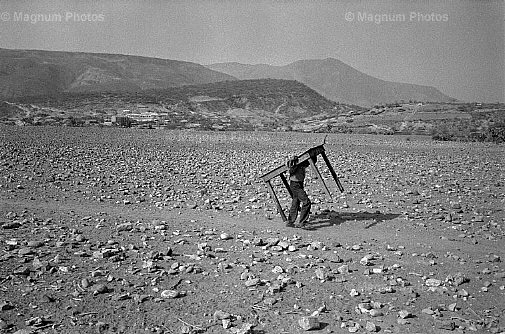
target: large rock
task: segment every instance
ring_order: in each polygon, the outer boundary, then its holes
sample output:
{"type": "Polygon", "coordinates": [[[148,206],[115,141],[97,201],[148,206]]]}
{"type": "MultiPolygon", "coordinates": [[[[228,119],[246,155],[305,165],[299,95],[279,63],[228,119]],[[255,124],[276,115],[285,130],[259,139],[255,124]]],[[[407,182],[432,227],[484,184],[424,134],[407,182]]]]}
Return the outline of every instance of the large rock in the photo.
{"type": "Polygon", "coordinates": [[[307,317],[303,317],[298,320],[298,323],[301,328],[306,331],[318,329],[320,328],[320,323],[317,317],[309,316],[305,316],[307,317]]]}

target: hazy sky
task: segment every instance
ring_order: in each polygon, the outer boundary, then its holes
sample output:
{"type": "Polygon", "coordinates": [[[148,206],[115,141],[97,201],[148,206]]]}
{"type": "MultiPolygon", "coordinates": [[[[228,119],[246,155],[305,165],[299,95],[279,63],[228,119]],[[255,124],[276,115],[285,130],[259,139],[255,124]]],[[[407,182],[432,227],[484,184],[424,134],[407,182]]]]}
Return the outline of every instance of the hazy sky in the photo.
{"type": "Polygon", "coordinates": [[[0,48],[58,50],[131,54],[197,62],[203,64],[218,62],[265,63],[275,65],[283,65],[301,59],[336,58],[363,72],[381,79],[434,86],[450,96],[467,101],[505,101],[505,26],[505,0],[382,0],[378,1],[342,0],[167,0],[163,1],[103,0],[39,0],[0,0],[0,48]]]}

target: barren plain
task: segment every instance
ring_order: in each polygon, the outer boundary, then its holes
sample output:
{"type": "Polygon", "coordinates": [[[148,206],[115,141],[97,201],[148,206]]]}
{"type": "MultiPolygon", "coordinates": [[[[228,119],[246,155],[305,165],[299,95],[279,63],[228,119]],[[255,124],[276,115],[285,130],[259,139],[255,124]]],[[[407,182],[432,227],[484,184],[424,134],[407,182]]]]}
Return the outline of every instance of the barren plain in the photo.
{"type": "MultiPolygon", "coordinates": [[[[435,142],[425,137],[330,134],[324,148],[344,187],[345,193],[339,193],[322,163],[317,163],[331,188],[332,198],[328,198],[309,171],[306,187],[314,205],[307,229],[287,228],[275,210],[275,206],[259,176],[284,162],[287,154],[295,154],[322,143],[325,134],[254,132],[211,132],[101,128],[31,127],[1,126],[0,131],[0,333],[303,333],[307,331],[318,333],[501,333],[505,331],[505,175],[504,170],[505,146],[481,143],[435,142]]],[[[289,196],[280,183],[275,185],[284,209],[289,206],[289,196]]]]}

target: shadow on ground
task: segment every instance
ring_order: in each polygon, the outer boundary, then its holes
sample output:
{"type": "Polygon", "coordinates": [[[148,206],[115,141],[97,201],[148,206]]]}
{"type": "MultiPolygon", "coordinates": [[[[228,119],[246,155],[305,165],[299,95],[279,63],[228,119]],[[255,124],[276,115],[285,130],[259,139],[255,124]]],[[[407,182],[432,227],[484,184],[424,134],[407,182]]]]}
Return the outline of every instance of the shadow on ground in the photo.
{"type": "Polygon", "coordinates": [[[304,228],[310,230],[315,230],[317,229],[341,224],[347,221],[363,221],[365,224],[365,228],[369,228],[385,221],[395,219],[401,215],[392,213],[387,214],[375,212],[337,212],[332,210],[313,215],[306,224],[304,228]]]}

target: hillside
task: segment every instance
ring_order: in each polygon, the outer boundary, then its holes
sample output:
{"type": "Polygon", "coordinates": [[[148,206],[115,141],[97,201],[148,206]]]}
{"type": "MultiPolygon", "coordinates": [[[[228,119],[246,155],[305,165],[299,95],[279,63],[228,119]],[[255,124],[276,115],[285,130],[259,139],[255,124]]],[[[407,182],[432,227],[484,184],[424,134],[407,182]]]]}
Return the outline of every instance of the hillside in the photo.
{"type": "Polygon", "coordinates": [[[412,100],[421,101],[451,102],[456,101],[433,87],[386,81],[367,75],[336,59],[329,58],[322,60],[300,60],[284,66],[274,66],[262,64],[254,65],[235,63],[219,63],[208,65],[208,68],[231,75],[240,79],[248,79],[271,78],[300,81],[327,98],[339,102],[366,106],[412,100]]]}
{"type": "Polygon", "coordinates": [[[0,49],[0,97],[9,98],[30,95],[42,95],[66,92],[113,91],[137,91],[147,89],[160,89],[170,87],[208,83],[236,79],[229,75],[214,71],[196,63],[145,57],[113,54],[105,54],[28,50],[20,50],[0,49]]]}
{"type": "Polygon", "coordinates": [[[129,92],[229,81],[267,78],[299,81],[323,96],[335,102],[366,106],[412,100],[419,101],[451,102],[455,100],[432,87],[385,81],[360,72],[338,60],[331,58],[320,60],[301,60],[284,66],[258,65],[250,65],[235,63],[222,63],[205,66],[189,62],[127,55],[53,51],[0,49],[0,98],[9,98],[25,96],[50,95],[66,92],[74,93],[85,92],[129,92]]]}
{"type": "Polygon", "coordinates": [[[101,123],[115,115],[146,113],[157,113],[157,124],[172,128],[188,128],[230,130],[276,129],[284,127],[288,128],[306,118],[322,116],[337,116],[353,110],[365,110],[356,106],[342,105],[327,99],[305,85],[295,81],[272,79],[260,79],[260,80],[226,81],[216,83],[169,88],[161,90],[146,90],[138,92],[78,93],[65,93],[47,96],[25,97],[11,100],[0,106],[0,117],[7,123],[18,120],[30,124],[56,124],[66,123],[70,119],[91,120],[101,123]],[[18,114],[13,116],[13,108],[17,108],[18,114]]]}

